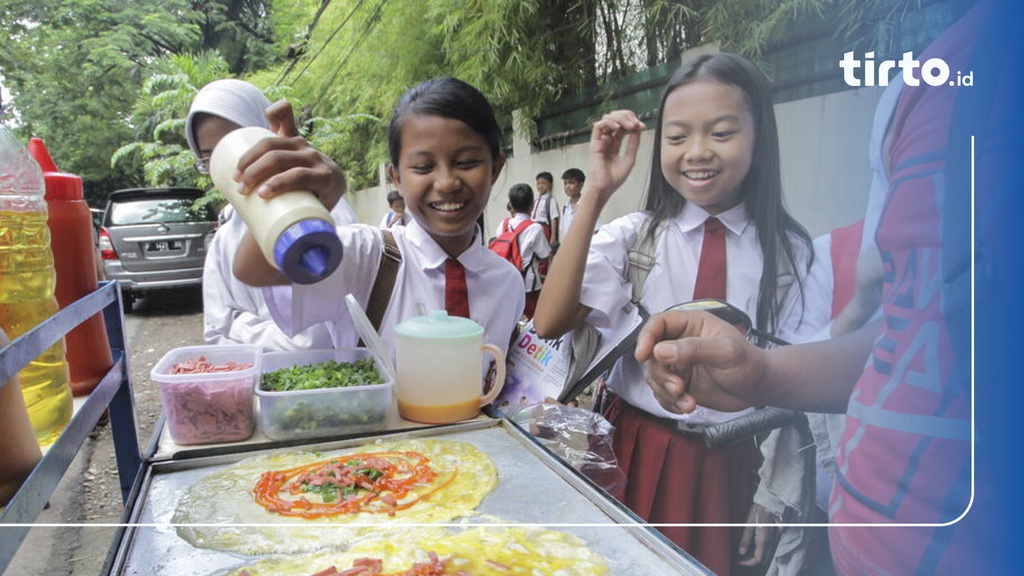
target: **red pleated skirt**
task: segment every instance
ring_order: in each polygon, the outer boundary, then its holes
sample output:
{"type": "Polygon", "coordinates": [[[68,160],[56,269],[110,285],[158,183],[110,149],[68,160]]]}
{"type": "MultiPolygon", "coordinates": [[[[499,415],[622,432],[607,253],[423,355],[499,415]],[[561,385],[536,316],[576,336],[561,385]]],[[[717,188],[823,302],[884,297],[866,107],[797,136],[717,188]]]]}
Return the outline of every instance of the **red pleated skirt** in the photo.
{"type": "MultiPolygon", "coordinates": [[[[649,523],[689,524],[742,523],[746,521],[756,487],[760,453],[752,439],[713,449],[707,448],[701,435],[681,432],[670,422],[653,416],[632,406],[611,394],[611,399],[605,415],[615,429],[613,445],[619,465],[626,477],[625,494],[615,495],[635,513],[649,523]]],[[[668,538],[719,576],[750,573],[738,565],[739,557],[737,551],[743,527],[669,526],[657,528],[668,538]]]]}

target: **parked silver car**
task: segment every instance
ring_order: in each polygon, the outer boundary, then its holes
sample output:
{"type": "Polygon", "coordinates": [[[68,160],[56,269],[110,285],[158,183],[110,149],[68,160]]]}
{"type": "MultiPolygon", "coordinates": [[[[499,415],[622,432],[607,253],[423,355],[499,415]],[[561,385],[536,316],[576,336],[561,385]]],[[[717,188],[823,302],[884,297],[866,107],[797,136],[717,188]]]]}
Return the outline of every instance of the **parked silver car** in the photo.
{"type": "Polygon", "coordinates": [[[111,193],[104,213],[98,242],[106,278],[120,282],[126,312],[130,310],[137,295],[145,291],[193,286],[201,286],[206,249],[217,225],[217,214],[209,204],[195,209],[194,202],[203,195],[203,191],[193,188],[147,188],[122,190],[111,193]]]}

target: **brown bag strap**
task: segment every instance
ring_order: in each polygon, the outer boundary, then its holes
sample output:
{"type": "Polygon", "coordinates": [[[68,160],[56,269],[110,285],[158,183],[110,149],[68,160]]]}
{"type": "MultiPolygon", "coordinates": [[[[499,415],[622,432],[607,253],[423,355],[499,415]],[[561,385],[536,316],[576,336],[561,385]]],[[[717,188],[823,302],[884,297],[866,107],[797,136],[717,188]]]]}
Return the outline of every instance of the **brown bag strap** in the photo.
{"type": "Polygon", "coordinates": [[[398,270],[402,260],[402,255],[392,232],[388,230],[381,230],[383,241],[383,245],[381,253],[381,259],[366,311],[367,316],[375,330],[379,332],[381,321],[389,303],[395,286],[398,270]]]}

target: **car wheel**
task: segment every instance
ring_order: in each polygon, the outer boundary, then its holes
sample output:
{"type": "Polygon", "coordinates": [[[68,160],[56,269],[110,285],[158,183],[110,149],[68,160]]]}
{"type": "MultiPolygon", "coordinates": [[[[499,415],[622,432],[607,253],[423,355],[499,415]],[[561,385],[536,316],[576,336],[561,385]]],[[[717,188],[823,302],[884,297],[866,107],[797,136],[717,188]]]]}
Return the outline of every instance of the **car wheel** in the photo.
{"type": "Polygon", "coordinates": [[[131,313],[133,307],[134,297],[130,292],[124,291],[121,295],[123,313],[126,315],[131,313]]]}

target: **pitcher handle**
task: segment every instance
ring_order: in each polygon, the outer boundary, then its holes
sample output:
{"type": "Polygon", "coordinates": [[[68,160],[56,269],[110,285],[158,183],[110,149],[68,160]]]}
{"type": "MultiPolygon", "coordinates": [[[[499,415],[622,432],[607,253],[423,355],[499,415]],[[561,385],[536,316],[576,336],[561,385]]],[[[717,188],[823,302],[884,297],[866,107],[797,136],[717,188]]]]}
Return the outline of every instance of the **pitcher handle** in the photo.
{"type": "Polygon", "coordinates": [[[482,345],[482,350],[486,352],[490,352],[495,359],[496,363],[496,374],[494,384],[489,392],[480,399],[479,405],[481,408],[492,402],[498,395],[501,391],[505,382],[506,370],[505,355],[503,351],[493,344],[486,343],[482,345]]]}

